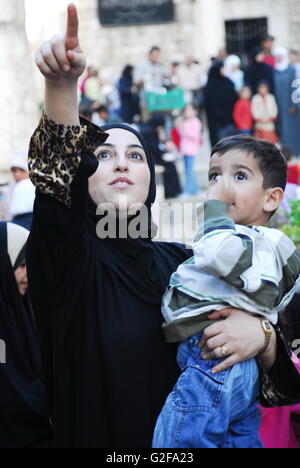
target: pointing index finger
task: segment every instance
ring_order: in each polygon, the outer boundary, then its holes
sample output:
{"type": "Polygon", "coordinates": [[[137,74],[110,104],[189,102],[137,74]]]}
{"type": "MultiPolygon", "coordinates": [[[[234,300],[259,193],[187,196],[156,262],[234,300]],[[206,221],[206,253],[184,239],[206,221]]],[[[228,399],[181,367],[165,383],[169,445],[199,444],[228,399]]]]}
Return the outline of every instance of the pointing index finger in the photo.
{"type": "Polygon", "coordinates": [[[78,18],[77,9],[75,5],[76,4],[71,3],[68,7],[67,13],[68,13],[67,23],[66,42],[66,50],[73,50],[77,48],[79,44],[78,33],[79,22],[78,18]]]}

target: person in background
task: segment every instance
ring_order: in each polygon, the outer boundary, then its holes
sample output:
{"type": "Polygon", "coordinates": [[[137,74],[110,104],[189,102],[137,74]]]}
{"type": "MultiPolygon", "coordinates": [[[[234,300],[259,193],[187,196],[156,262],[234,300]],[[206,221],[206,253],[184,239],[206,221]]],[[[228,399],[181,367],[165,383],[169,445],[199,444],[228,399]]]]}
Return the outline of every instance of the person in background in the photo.
{"type": "Polygon", "coordinates": [[[281,205],[281,210],[285,215],[289,217],[291,213],[291,207],[290,202],[296,200],[298,195],[299,185],[299,173],[300,175],[299,164],[295,166],[292,162],[293,157],[294,157],[292,149],[284,146],[280,149],[285,158],[288,164],[288,174],[287,183],[283,199],[281,205]]]}
{"type": "Polygon", "coordinates": [[[264,62],[266,64],[272,67],[273,69],[275,66],[275,58],[273,54],[273,48],[275,39],[272,35],[267,34],[262,38],[261,45],[261,46],[265,55],[264,62]]]}
{"type": "Polygon", "coordinates": [[[276,64],[275,69],[275,93],[279,110],[279,115],[278,124],[280,139],[283,145],[291,148],[295,155],[300,155],[300,135],[299,131],[300,125],[300,108],[299,104],[293,102],[292,98],[293,94],[293,84],[296,79],[296,71],[289,61],[289,54],[287,49],[283,47],[279,47],[275,51],[276,64]]]}
{"type": "Polygon", "coordinates": [[[150,114],[146,107],[146,92],[152,92],[156,93],[161,91],[164,82],[164,78],[166,74],[165,68],[160,61],[161,50],[158,46],[153,46],[149,52],[148,56],[148,60],[139,65],[136,69],[135,72],[134,82],[140,91],[140,99],[142,107],[142,117],[144,122],[148,121],[151,115],[150,114]]]}
{"type": "Polygon", "coordinates": [[[34,317],[27,293],[28,286],[25,253],[26,244],[29,233],[26,229],[11,223],[1,223],[0,224],[0,338],[5,345],[5,359],[0,360],[0,448],[50,448],[52,435],[46,392],[41,379],[41,370],[40,355],[34,317]]]}
{"type": "Polygon", "coordinates": [[[94,67],[90,73],[90,75],[85,82],[84,89],[84,96],[91,101],[100,103],[103,102],[103,96],[102,91],[101,89],[103,84],[102,83],[99,78],[99,71],[96,69],[94,67]]]}
{"type": "Polygon", "coordinates": [[[211,145],[213,146],[223,137],[229,136],[233,134],[235,130],[233,119],[233,112],[235,104],[237,100],[237,95],[231,80],[224,75],[224,62],[217,62],[212,66],[210,70],[207,84],[204,91],[205,105],[207,116],[210,135],[211,145]]]}
{"type": "Polygon", "coordinates": [[[253,120],[251,104],[251,96],[252,96],[250,87],[244,86],[241,90],[240,95],[240,99],[236,102],[233,114],[234,121],[237,128],[241,134],[251,135],[253,131],[253,124],[254,124],[253,120]]]}
{"type": "Polygon", "coordinates": [[[177,168],[175,162],[165,158],[165,155],[170,153],[175,146],[172,140],[168,138],[165,128],[165,119],[163,115],[154,115],[147,124],[141,127],[141,132],[148,145],[153,157],[155,165],[159,165],[164,167],[164,173],[163,173],[165,197],[167,199],[177,198],[182,192],[177,168]]]}
{"type": "Polygon", "coordinates": [[[197,195],[199,189],[198,186],[194,170],[197,155],[198,155],[200,146],[202,143],[202,124],[197,115],[197,109],[189,103],[184,110],[182,119],[180,119],[177,125],[177,129],[180,137],[180,151],[183,155],[185,168],[185,176],[186,180],[184,190],[182,197],[185,197],[197,195]]]}
{"type": "Polygon", "coordinates": [[[235,55],[232,55],[228,56],[224,63],[225,72],[225,76],[227,76],[233,83],[235,87],[235,90],[239,93],[241,90],[243,86],[244,82],[244,73],[241,69],[241,61],[239,57],[235,55]]]}
{"type": "Polygon", "coordinates": [[[224,47],[220,49],[219,50],[217,57],[217,61],[225,61],[228,56],[228,52],[226,48],[227,47],[224,47]]]}
{"type": "Polygon", "coordinates": [[[199,96],[202,95],[203,97],[203,87],[206,85],[207,77],[200,65],[196,63],[192,55],[188,55],[184,63],[178,66],[177,72],[178,80],[179,87],[183,89],[185,94],[185,104],[196,104],[199,108],[200,101],[204,99],[199,96]]]}
{"type": "Polygon", "coordinates": [[[99,126],[100,127],[103,125],[117,123],[121,123],[122,119],[116,114],[109,112],[109,109],[107,105],[103,104],[102,104],[95,108],[95,109],[92,116],[92,123],[99,126]]]}
{"type": "Polygon", "coordinates": [[[258,86],[261,82],[265,82],[268,84],[270,92],[274,94],[275,87],[274,80],[274,69],[269,65],[265,63],[265,54],[264,50],[260,47],[256,47],[253,51],[251,56],[252,64],[248,66],[245,72],[245,85],[249,86],[252,91],[252,95],[255,95],[257,92],[258,86]]]}
{"type": "Polygon", "coordinates": [[[278,115],[278,109],[275,98],[269,91],[269,88],[267,83],[262,82],[258,88],[258,93],[253,97],[252,104],[252,111],[253,117],[255,121],[255,128],[254,137],[258,139],[263,139],[268,141],[274,144],[279,142],[278,137],[276,133],[276,123],[278,115]]]}
{"type": "Polygon", "coordinates": [[[283,146],[281,150],[284,155],[285,156],[288,163],[288,183],[292,184],[299,185],[300,179],[300,164],[299,162],[295,163],[296,162],[296,158],[291,148],[284,146],[283,146]]]}
{"type": "Polygon", "coordinates": [[[300,64],[299,53],[295,50],[290,50],[290,63],[295,67],[296,71],[296,78],[299,79],[300,79],[300,64]]]}
{"type": "Polygon", "coordinates": [[[88,79],[93,76],[96,70],[96,68],[92,65],[88,65],[86,70],[86,74],[81,81],[79,88],[82,95],[86,94],[85,93],[85,86],[88,79]]]}
{"type": "Polygon", "coordinates": [[[29,179],[28,164],[27,160],[28,154],[28,150],[24,148],[19,148],[13,155],[11,162],[11,171],[14,181],[8,188],[3,201],[3,217],[4,221],[11,221],[30,230],[32,219],[33,208],[35,197],[35,188],[29,179]]]}
{"type": "Polygon", "coordinates": [[[129,124],[133,123],[135,117],[139,112],[139,99],[136,86],[134,86],[133,81],[134,67],[130,65],[126,65],[123,71],[120,79],[117,86],[119,92],[121,104],[120,114],[122,121],[129,124]]]}

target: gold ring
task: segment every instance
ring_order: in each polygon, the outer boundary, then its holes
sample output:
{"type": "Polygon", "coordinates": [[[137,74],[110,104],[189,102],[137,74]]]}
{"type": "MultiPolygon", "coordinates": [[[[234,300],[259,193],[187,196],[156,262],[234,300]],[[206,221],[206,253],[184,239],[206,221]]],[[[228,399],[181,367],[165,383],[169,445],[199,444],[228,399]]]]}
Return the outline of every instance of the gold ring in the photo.
{"type": "Polygon", "coordinates": [[[221,352],[223,357],[227,357],[228,353],[227,347],[224,345],[225,346],[221,347],[221,352]]]}

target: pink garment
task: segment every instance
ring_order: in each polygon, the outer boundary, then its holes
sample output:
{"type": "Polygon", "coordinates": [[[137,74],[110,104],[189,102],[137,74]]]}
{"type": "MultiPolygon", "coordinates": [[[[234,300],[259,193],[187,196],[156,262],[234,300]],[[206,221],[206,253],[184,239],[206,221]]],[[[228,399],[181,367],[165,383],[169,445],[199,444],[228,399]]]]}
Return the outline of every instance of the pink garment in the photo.
{"type": "Polygon", "coordinates": [[[202,129],[202,124],[200,120],[196,117],[194,118],[185,120],[177,127],[180,137],[180,151],[183,155],[190,156],[195,156],[198,154],[199,148],[202,143],[202,137],[201,133],[202,129]]]}
{"type": "Polygon", "coordinates": [[[88,76],[87,76],[85,77],[84,77],[80,85],[80,90],[83,95],[85,91],[85,86],[87,79],[88,81],[88,76]]]}
{"type": "MultiPolygon", "coordinates": [[[[300,404],[294,406],[278,408],[261,408],[262,414],[262,423],[260,431],[260,434],[264,447],[269,449],[273,448],[300,448],[299,440],[300,434],[300,404]]],[[[300,363],[295,356],[295,364],[300,374],[300,363]]]]}

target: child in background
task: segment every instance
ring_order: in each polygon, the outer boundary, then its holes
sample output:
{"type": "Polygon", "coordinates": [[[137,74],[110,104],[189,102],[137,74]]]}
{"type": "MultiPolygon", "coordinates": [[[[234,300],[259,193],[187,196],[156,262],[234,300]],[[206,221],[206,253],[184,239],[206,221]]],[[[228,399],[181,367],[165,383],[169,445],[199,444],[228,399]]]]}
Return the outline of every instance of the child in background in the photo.
{"type": "Polygon", "coordinates": [[[198,186],[194,171],[194,168],[197,154],[202,143],[202,124],[197,115],[197,110],[193,105],[189,104],[185,108],[182,119],[178,123],[176,127],[180,138],[180,151],[184,157],[186,181],[184,191],[182,197],[197,195],[198,191],[198,186]]]}
{"type": "Polygon", "coordinates": [[[275,129],[275,125],[278,115],[278,107],[275,98],[269,91],[269,87],[267,83],[262,82],[258,87],[258,93],[253,97],[252,104],[252,111],[253,117],[255,121],[255,130],[254,137],[258,139],[263,139],[273,144],[278,143],[279,140],[275,129]]]}
{"type": "Polygon", "coordinates": [[[251,135],[253,130],[253,123],[254,125],[251,106],[251,97],[252,95],[250,87],[244,86],[241,90],[240,94],[240,98],[237,102],[234,109],[233,117],[237,128],[241,134],[251,135]]]}

